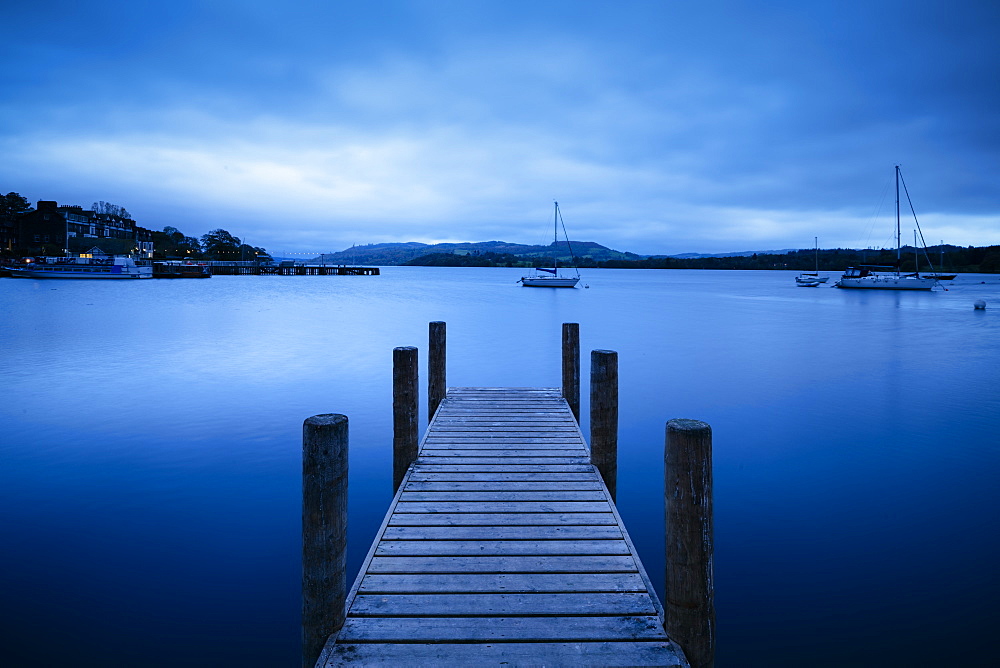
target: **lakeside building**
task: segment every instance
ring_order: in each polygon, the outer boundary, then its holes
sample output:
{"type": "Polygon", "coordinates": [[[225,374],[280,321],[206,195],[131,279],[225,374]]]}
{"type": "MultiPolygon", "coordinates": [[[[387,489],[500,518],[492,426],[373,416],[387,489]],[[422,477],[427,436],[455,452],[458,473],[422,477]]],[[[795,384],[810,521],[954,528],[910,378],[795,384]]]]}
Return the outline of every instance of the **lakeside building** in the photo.
{"type": "Polygon", "coordinates": [[[154,243],[152,231],[137,225],[134,220],[115,215],[86,210],[77,205],[60,205],[55,201],[39,200],[36,208],[20,214],[12,224],[4,228],[3,249],[19,255],[64,255],[84,253],[97,245],[106,253],[113,255],[136,255],[147,258],[152,257],[154,243]]]}

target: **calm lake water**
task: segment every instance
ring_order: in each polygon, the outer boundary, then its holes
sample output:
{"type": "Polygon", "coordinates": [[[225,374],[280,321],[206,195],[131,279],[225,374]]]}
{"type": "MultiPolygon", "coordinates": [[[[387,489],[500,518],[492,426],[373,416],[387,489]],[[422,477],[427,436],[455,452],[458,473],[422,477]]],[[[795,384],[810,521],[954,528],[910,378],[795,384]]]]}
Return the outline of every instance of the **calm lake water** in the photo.
{"type": "Polygon", "coordinates": [[[314,413],[340,412],[351,419],[349,575],[352,580],[391,500],[391,350],[406,344],[420,347],[423,389],[428,321],[448,322],[448,385],[557,386],[560,382],[560,324],[580,322],[584,378],[589,377],[589,350],[603,348],[620,352],[619,508],[661,597],[663,578],[662,458],[664,423],[674,417],[702,418],[714,427],[718,666],[896,666],[986,665],[992,662],[1000,596],[998,511],[1000,452],[1000,276],[962,275],[947,292],[905,293],[797,288],[791,272],[591,270],[583,276],[589,290],[521,289],[516,269],[385,268],[381,277],[215,277],[206,281],[0,280],[0,484],[2,627],[0,664],[16,666],[298,666],[299,657],[300,423],[314,413]],[[985,312],[972,309],[977,298],[990,304],[985,312]]]}

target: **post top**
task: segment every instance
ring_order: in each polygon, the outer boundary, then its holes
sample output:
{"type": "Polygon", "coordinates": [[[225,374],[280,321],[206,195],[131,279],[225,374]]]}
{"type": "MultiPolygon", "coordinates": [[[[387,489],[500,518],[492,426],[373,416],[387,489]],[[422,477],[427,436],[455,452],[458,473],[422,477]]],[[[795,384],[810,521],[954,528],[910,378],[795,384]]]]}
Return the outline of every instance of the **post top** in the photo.
{"type": "Polygon", "coordinates": [[[347,422],[348,420],[347,416],[342,414],[319,414],[307,418],[304,422],[305,425],[314,426],[332,426],[347,422]]]}
{"type": "Polygon", "coordinates": [[[707,423],[699,420],[678,418],[679,419],[672,419],[667,422],[667,427],[668,431],[674,431],[678,432],[683,431],[704,431],[711,432],[711,426],[707,423]]]}
{"type": "Polygon", "coordinates": [[[399,346],[401,347],[396,347],[392,350],[397,351],[415,351],[418,349],[414,346],[399,346]]]}

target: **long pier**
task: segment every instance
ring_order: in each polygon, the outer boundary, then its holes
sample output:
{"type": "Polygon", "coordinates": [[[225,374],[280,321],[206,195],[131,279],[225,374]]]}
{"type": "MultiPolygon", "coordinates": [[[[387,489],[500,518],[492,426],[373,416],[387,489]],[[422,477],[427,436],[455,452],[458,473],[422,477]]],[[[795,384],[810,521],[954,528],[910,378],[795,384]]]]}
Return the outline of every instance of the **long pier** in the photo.
{"type": "Polygon", "coordinates": [[[291,264],[269,265],[250,262],[225,262],[217,261],[211,263],[211,270],[214,275],[277,275],[284,276],[327,275],[380,275],[379,267],[364,267],[340,265],[291,264]]]}
{"type": "MultiPolygon", "coordinates": [[[[609,665],[710,666],[713,649],[706,655],[698,643],[714,631],[714,617],[694,634],[679,633],[700,656],[689,663],[670,624],[671,613],[660,604],[614,503],[614,482],[597,462],[608,460],[606,443],[586,444],[571,405],[575,388],[449,388],[444,396],[431,397],[432,420],[419,445],[407,454],[415,423],[416,348],[395,350],[394,389],[397,492],[350,592],[343,591],[343,528],[335,517],[346,508],[346,418],[320,415],[307,421],[304,436],[304,665],[329,667],[345,665],[609,665]],[[339,462],[321,471],[316,454],[339,462]],[[317,567],[316,553],[338,555],[317,567]],[[306,628],[314,616],[320,620],[320,629],[306,628]],[[317,520],[317,513],[330,513],[334,521],[317,520]]],[[[591,401],[603,412],[614,403],[614,441],[617,437],[617,360],[614,356],[614,401],[591,401]]],[[[432,354],[430,387],[444,383],[435,373],[432,354]]],[[[705,523],[689,528],[704,538],[705,523]]],[[[691,608],[680,591],[674,602],[691,608]]],[[[607,365],[597,364],[596,374],[607,374],[607,365]]],[[[685,563],[684,579],[696,573],[685,563]]],[[[689,627],[694,618],[676,618],[689,627]]]]}

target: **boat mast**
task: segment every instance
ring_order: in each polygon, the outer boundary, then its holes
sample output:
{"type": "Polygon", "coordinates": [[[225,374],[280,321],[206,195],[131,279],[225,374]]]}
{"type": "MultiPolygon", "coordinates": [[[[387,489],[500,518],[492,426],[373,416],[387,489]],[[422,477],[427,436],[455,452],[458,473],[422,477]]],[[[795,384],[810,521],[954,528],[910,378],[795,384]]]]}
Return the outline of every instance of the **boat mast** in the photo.
{"type": "Polygon", "coordinates": [[[557,249],[558,227],[558,221],[559,215],[558,202],[554,200],[554,230],[553,253],[553,269],[557,269],[558,262],[557,257],[558,247],[557,249]]]}
{"type": "Polygon", "coordinates": [[[899,166],[895,165],[896,187],[896,207],[897,229],[897,260],[896,271],[899,272],[901,260],[900,216],[899,185],[899,166]]]}

